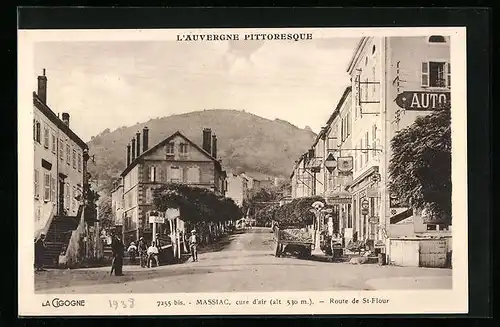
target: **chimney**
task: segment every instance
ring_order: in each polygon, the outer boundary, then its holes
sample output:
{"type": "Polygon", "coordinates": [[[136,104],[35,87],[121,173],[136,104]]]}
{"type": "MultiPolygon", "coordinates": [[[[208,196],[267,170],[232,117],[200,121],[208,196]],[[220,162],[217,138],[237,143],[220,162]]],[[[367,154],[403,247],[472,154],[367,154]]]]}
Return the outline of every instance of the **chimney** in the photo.
{"type": "Polygon", "coordinates": [[[129,143],[127,146],[127,159],[126,164],[127,162],[126,166],[128,167],[130,165],[131,161],[131,147],[129,143]]]}
{"type": "Polygon", "coordinates": [[[211,154],[211,135],[212,133],[210,128],[204,128],[203,131],[203,149],[210,154],[211,154]]]}
{"type": "Polygon", "coordinates": [[[70,117],[69,113],[64,112],[63,114],[62,112],[62,120],[69,128],[69,121],[70,117]]]}
{"type": "Polygon", "coordinates": [[[136,135],[136,143],[137,151],[136,149],[137,155],[138,158],[141,153],[140,142],[141,136],[140,132],[137,132],[136,135]]]}
{"type": "Polygon", "coordinates": [[[217,158],[217,138],[215,134],[213,135],[212,136],[212,157],[217,158]]]}
{"type": "Polygon", "coordinates": [[[132,163],[135,159],[135,153],[136,147],[135,143],[136,141],[134,137],[131,141],[132,142],[131,145],[131,149],[132,153],[131,157],[131,161],[132,163]]]}
{"type": "Polygon", "coordinates": [[[46,104],[47,96],[47,79],[45,75],[45,69],[43,69],[43,74],[42,76],[38,76],[38,87],[37,94],[38,96],[44,104],[46,104]]]}
{"type": "Polygon", "coordinates": [[[147,151],[148,149],[148,133],[149,131],[147,127],[144,127],[143,130],[143,152],[147,151]]]}

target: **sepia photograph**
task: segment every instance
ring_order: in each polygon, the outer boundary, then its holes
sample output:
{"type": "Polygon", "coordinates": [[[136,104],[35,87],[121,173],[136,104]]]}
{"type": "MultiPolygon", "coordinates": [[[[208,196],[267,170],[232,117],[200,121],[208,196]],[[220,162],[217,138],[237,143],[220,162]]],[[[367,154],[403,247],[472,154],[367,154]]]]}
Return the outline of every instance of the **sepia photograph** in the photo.
{"type": "MultiPolygon", "coordinates": [[[[360,301],[374,305],[394,304],[379,292],[396,291],[401,300],[413,292],[454,292],[458,275],[467,284],[467,254],[462,243],[466,241],[466,189],[465,136],[465,62],[452,61],[453,49],[463,50],[463,30],[450,28],[382,29],[156,30],[152,33],[81,31],[25,31],[26,55],[20,93],[28,107],[18,109],[26,133],[32,120],[32,137],[20,151],[26,153],[23,205],[32,218],[24,217],[20,248],[27,292],[45,299],[35,307],[84,307],[87,296],[152,294],[155,307],[173,307],[175,297],[162,296],[180,294],[178,305],[200,307],[251,305],[307,305],[307,301],[329,306],[356,303],[349,294],[362,294],[360,301]],[[222,294],[262,294],[262,298],[230,298],[222,294]],[[286,300],[277,295],[291,291],[305,296],[286,300]],[[331,294],[317,299],[308,295],[317,292],[331,294]]],[[[109,306],[138,303],[137,299],[109,297],[109,306]]]]}

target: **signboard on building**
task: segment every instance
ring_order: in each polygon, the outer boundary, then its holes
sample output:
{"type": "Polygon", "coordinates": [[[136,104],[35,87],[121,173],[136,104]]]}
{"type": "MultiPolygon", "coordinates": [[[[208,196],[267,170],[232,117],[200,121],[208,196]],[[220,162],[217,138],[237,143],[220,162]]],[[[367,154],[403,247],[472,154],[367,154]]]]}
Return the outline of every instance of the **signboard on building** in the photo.
{"type": "Polygon", "coordinates": [[[340,157],[336,160],[338,161],[337,167],[339,172],[351,172],[353,169],[353,158],[352,156],[349,156],[345,157],[340,157]]]}
{"type": "Polygon", "coordinates": [[[372,198],[376,198],[380,197],[380,188],[370,187],[366,189],[366,193],[367,197],[372,198]]]}
{"type": "Polygon", "coordinates": [[[165,221],[166,220],[162,217],[156,216],[150,216],[149,219],[149,223],[164,223],[165,221]]]}
{"type": "Polygon", "coordinates": [[[338,204],[351,204],[352,198],[352,194],[346,191],[336,191],[331,193],[326,196],[326,203],[331,205],[338,204]]]}
{"type": "Polygon", "coordinates": [[[170,220],[173,219],[174,219],[180,216],[180,213],[178,208],[170,208],[166,210],[166,218],[170,220]]]}
{"type": "Polygon", "coordinates": [[[324,164],[325,164],[325,166],[330,173],[332,173],[335,168],[337,168],[338,165],[337,160],[335,160],[334,156],[331,152],[327,157],[324,164]]]}
{"type": "Polygon", "coordinates": [[[450,92],[439,92],[417,91],[405,91],[397,95],[395,102],[398,106],[406,110],[427,111],[438,110],[444,107],[448,103],[450,103],[450,92]]]}

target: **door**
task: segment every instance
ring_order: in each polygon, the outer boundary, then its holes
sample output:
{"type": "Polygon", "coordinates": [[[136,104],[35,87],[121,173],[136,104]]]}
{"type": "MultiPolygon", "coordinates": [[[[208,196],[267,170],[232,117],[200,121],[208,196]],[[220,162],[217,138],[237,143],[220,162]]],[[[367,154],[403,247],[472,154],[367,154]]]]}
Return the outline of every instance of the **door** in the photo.
{"type": "Polygon", "coordinates": [[[59,193],[58,210],[58,214],[60,215],[64,215],[64,201],[65,195],[64,191],[65,187],[64,179],[59,179],[59,193]]]}
{"type": "Polygon", "coordinates": [[[419,264],[421,267],[444,268],[446,265],[446,259],[447,247],[446,240],[422,240],[420,243],[420,251],[419,264]]]}

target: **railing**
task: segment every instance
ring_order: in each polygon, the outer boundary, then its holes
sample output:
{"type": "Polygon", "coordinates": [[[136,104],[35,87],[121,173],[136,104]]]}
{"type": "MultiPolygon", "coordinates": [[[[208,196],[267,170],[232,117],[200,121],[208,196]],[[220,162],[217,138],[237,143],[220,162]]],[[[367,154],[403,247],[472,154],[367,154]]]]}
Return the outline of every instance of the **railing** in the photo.
{"type": "Polygon", "coordinates": [[[41,229],[35,230],[35,239],[38,240],[38,239],[43,232],[46,236],[47,234],[52,222],[55,215],[55,211],[56,205],[55,207],[54,203],[50,202],[51,204],[51,209],[49,217],[44,225],[41,229]]]}

